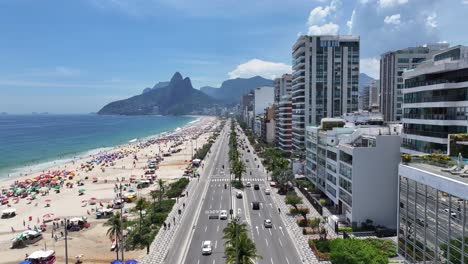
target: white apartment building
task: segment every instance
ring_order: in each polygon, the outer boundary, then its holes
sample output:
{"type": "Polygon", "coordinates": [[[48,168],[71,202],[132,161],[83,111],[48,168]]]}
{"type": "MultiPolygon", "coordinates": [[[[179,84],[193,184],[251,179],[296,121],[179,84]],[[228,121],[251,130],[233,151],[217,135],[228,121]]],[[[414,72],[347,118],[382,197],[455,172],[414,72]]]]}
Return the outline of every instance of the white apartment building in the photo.
{"type": "Polygon", "coordinates": [[[397,124],[384,126],[382,119],[378,120],[367,119],[370,124],[366,124],[366,119],[360,119],[356,117],[347,117],[347,119],[359,119],[360,125],[346,123],[346,119],[330,118],[322,119],[320,126],[308,126],[306,134],[306,177],[321,191],[328,201],[328,205],[336,210],[341,221],[345,221],[354,226],[359,226],[368,219],[372,220],[375,225],[380,225],[395,229],[397,225],[397,204],[398,166],[400,159],[400,137],[401,125],[397,124]]]}
{"type": "Polygon", "coordinates": [[[275,136],[276,146],[280,149],[287,152],[291,152],[292,148],[292,101],[291,97],[292,81],[292,74],[285,74],[281,77],[275,79],[275,111],[276,109],[275,118],[275,136]]]}
{"type": "Polygon", "coordinates": [[[405,85],[402,91],[404,96],[403,113],[403,135],[402,152],[411,154],[434,153],[446,153],[449,134],[468,133],[468,46],[455,46],[445,50],[434,53],[431,58],[414,69],[403,72],[405,85]]]}
{"type": "Polygon", "coordinates": [[[403,103],[403,95],[402,91],[404,87],[403,74],[404,70],[413,69],[422,62],[429,58],[431,53],[447,48],[448,48],[449,44],[443,43],[415,47],[411,47],[399,50],[387,52],[381,55],[380,64],[380,87],[381,91],[380,104],[380,109],[384,116],[384,121],[400,121],[402,117],[403,113],[402,107],[403,103]]]}
{"type": "Polygon", "coordinates": [[[254,91],[253,108],[254,120],[253,129],[256,134],[260,137],[261,133],[261,123],[257,124],[257,119],[263,118],[264,112],[264,110],[268,107],[273,105],[274,101],[274,87],[268,86],[260,86],[262,87],[257,87],[254,91]]]}
{"type": "MultiPolygon", "coordinates": [[[[398,253],[405,259],[405,263],[468,263],[468,175],[460,171],[450,171],[450,165],[443,166],[439,161],[415,156],[399,165],[398,214],[398,253]]],[[[463,167],[468,164],[468,160],[463,160],[459,167],[463,167]]],[[[452,163],[456,164],[457,155],[455,152],[452,163]]],[[[468,153],[468,149],[465,149],[464,153],[468,153]]]]}
{"type": "Polygon", "coordinates": [[[360,42],[359,37],[342,35],[334,36],[300,36],[292,48],[293,67],[292,88],[292,106],[293,148],[297,150],[304,150],[305,130],[306,126],[320,124],[321,118],[340,116],[344,113],[354,112],[358,110],[359,53],[360,42]]]}
{"type": "Polygon", "coordinates": [[[378,80],[373,80],[368,83],[368,84],[364,85],[363,93],[362,98],[362,108],[360,109],[367,110],[378,109],[379,105],[379,88],[380,84],[378,80]]]}

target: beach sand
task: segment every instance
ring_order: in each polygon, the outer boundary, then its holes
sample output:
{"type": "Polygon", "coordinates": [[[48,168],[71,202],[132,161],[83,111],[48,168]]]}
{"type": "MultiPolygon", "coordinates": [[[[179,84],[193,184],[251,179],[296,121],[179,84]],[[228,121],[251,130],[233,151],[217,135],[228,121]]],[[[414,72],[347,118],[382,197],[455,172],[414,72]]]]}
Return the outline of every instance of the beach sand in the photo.
{"type": "MultiPolygon", "coordinates": [[[[37,195],[37,199],[28,204],[26,200],[22,199],[16,204],[10,200],[11,207],[16,209],[17,215],[9,219],[0,219],[0,263],[17,263],[24,259],[25,255],[44,248],[56,250],[57,263],[65,263],[65,242],[60,238],[56,241],[52,237],[52,223],[47,223],[47,231],[43,233],[44,238],[35,244],[26,247],[22,249],[10,249],[12,239],[29,227],[39,226],[44,214],[53,213],[58,218],[87,216],[90,228],[75,232],[69,232],[68,249],[69,262],[73,263],[76,255],[84,254],[83,263],[108,263],[116,257],[115,252],[110,251],[111,243],[106,235],[107,227],[103,225],[106,220],[97,219],[92,211],[101,202],[105,205],[115,197],[114,189],[117,178],[125,177],[127,184],[131,175],[135,175],[139,179],[144,173],[148,158],[153,157],[157,154],[167,152],[173,142],[169,141],[165,143],[157,143],[144,148],[136,147],[142,142],[136,142],[117,147],[107,152],[111,153],[123,149],[129,149],[135,153],[116,161],[113,167],[106,167],[104,172],[97,168],[89,172],[83,171],[80,165],[91,160],[91,156],[49,168],[44,171],[73,170],[83,180],[87,175],[89,180],[84,180],[84,186],[70,188],[62,187],[59,194],[52,191],[46,196],[37,195]],[[97,198],[97,205],[88,205],[83,207],[82,200],[88,200],[92,197],[97,198]],[[51,199],[50,207],[45,207],[44,199],[51,199]],[[79,196],[77,191],[82,188],[86,190],[84,195],[79,196]],[[134,167],[134,154],[139,158],[134,167]],[[90,181],[94,177],[98,178],[97,184],[90,181]],[[31,215],[32,221],[28,221],[31,215]]],[[[211,133],[203,132],[212,127],[219,122],[215,117],[202,117],[196,122],[185,127],[165,134],[164,137],[171,135],[182,135],[185,139],[179,147],[181,151],[163,159],[156,171],[157,177],[167,181],[171,181],[180,178],[188,164],[192,154],[192,150],[206,143],[211,133]],[[199,135],[197,140],[191,140],[195,135],[199,135]]],[[[16,181],[23,181],[28,178],[41,174],[43,172],[36,172],[26,176],[0,180],[0,187],[8,187],[16,181]]],[[[125,251],[125,259],[136,259],[145,254],[147,250],[125,251]]],[[[137,195],[148,197],[150,190],[158,189],[155,184],[148,188],[142,189],[131,188],[137,191],[137,195]]],[[[1,205],[0,210],[8,209],[7,205],[1,205]]],[[[133,207],[133,203],[125,206],[133,207]]],[[[57,232],[59,237],[61,232],[57,232]]]]}

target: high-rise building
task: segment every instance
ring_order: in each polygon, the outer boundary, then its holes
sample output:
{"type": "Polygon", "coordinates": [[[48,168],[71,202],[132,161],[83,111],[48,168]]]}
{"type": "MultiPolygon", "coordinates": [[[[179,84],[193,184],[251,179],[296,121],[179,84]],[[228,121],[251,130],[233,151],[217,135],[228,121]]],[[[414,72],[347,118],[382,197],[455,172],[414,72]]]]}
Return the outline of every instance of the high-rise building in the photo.
{"type": "Polygon", "coordinates": [[[290,152],[292,148],[292,103],[291,99],[292,79],[292,74],[285,74],[275,80],[275,139],[277,147],[280,149],[287,152],[290,152]]]}
{"type": "Polygon", "coordinates": [[[403,136],[402,152],[413,154],[430,153],[446,153],[449,134],[467,133],[468,129],[468,46],[456,46],[433,54],[430,59],[411,70],[405,71],[402,76],[404,80],[404,87],[402,91],[404,96],[403,113],[403,136]]]}
{"type": "Polygon", "coordinates": [[[254,121],[253,131],[260,137],[261,133],[259,130],[261,130],[261,122],[257,123],[256,124],[257,120],[262,119],[264,118],[264,114],[265,108],[266,108],[273,105],[274,101],[274,87],[268,86],[260,86],[262,87],[257,87],[254,91],[253,107],[254,121]]]}
{"type": "Polygon", "coordinates": [[[377,80],[373,80],[368,83],[368,84],[364,85],[363,93],[362,98],[362,110],[370,110],[378,108],[379,104],[379,81],[377,80]]]}
{"type": "Polygon", "coordinates": [[[411,47],[399,50],[387,52],[381,55],[380,64],[380,86],[381,92],[380,105],[380,109],[385,121],[397,121],[401,120],[403,113],[402,109],[403,99],[403,95],[402,90],[404,86],[403,79],[403,73],[405,70],[412,69],[428,58],[429,58],[431,53],[447,48],[448,48],[449,44],[443,43],[415,47],[411,47]]]}
{"type": "Polygon", "coordinates": [[[369,219],[376,225],[380,225],[395,229],[397,225],[397,206],[398,166],[400,159],[400,138],[401,124],[395,124],[383,125],[383,120],[381,115],[366,112],[367,116],[354,115],[346,116],[352,123],[347,120],[335,118],[322,118],[322,124],[318,127],[308,126],[306,134],[306,164],[305,175],[327,198],[327,206],[335,208],[340,221],[346,222],[354,226],[360,226],[369,219]]]}
{"type": "Polygon", "coordinates": [[[262,121],[261,135],[261,139],[266,143],[269,144],[273,144],[275,140],[275,106],[271,106],[266,108],[264,113],[264,117],[262,121]]]}
{"type": "Polygon", "coordinates": [[[336,36],[300,36],[292,48],[293,67],[292,92],[292,102],[293,112],[292,116],[293,138],[293,149],[305,151],[305,126],[320,124],[321,118],[340,116],[345,113],[353,112],[358,110],[359,53],[359,37],[353,36],[338,35],[336,36]]]}
{"type": "MultiPolygon", "coordinates": [[[[438,155],[403,157],[403,163],[399,165],[398,214],[398,254],[405,258],[405,263],[468,263],[468,167],[466,167],[468,160],[453,161],[458,159],[458,153],[453,153],[452,160],[445,160],[441,162],[438,155]],[[452,169],[450,163],[455,164],[458,168],[452,169]]],[[[468,153],[468,145],[459,144],[459,150],[468,153]]]]}

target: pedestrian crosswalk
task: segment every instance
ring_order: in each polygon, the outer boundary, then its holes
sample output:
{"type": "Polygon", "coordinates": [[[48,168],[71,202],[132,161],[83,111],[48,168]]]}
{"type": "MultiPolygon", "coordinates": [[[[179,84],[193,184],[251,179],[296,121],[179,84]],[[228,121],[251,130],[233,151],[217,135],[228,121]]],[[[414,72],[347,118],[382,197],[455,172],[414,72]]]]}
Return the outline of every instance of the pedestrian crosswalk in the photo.
{"type": "MultiPolygon", "coordinates": [[[[264,180],[265,179],[257,178],[246,178],[241,180],[243,181],[241,182],[263,182],[264,180]]],[[[229,182],[230,179],[228,178],[213,178],[212,177],[211,182],[229,182]]]]}

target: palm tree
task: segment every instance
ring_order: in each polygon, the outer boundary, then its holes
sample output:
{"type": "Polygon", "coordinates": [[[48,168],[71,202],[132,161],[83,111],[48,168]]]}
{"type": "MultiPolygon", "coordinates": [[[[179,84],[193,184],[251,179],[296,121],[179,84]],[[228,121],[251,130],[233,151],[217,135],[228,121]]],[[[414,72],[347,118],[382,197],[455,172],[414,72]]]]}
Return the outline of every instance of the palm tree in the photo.
{"type": "Polygon", "coordinates": [[[119,212],[116,212],[112,217],[108,219],[108,221],[103,225],[105,226],[109,226],[109,227],[106,234],[111,241],[115,240],[116,246],[116,258],[119,259],[119,249],[118,251],[119,246],[119,242],[121,238],[122,230],[122,226],[121,217],[119,212]]]}
{"type": "Polygon", "coordinates": [[[157,183],[159,187],[160,192],[159,193],[159,200],[158,202],[160,203],[162,199],[162,195],[164,194],[165,190],[164,181],[162,179],[158,179],[157,183]]]}
{"type": "Polygon", "coordinates": [[[230,244],[226,247],[225,251],[227,257],[226,262],[228,264],[232,264],[236,263],[243,264],[254,264],[256,261],[256,259],[262,259],[261,255],[258,255],[256,247],[254,243],[248,236],[246,233],[239,233],[237,241],[237,248],[235,244],[230,244]]]}
{"type": "Polygon", "coordinates": [[[225,228],[224,227],[223,232],[224,234],[223,239],[226,239],[225,245],[235,243],[236,234],[245,233],[247,232],[247,226],[245,223],[241,223],[239,218],[236,218],[232,220],[234,221],[229,222],[225,228]]]}
{"type": "Polygon", "coordinates": [[[234,174],[236,179],[240,182],[242,178],[242,174],[246,172],[246,168],[245,164],[241,161],[239,160],[235,160],[232,166],[232,171],[234,174]]]}
{"type": "Polygon", "coordinates": [[[139,213],[139,222],[140,228],[141,230],[143,217],[142,213],[146,206],[146,202],[145,198],[141,197],[137,199],[136,203],[135,208],[139,213]]]}

